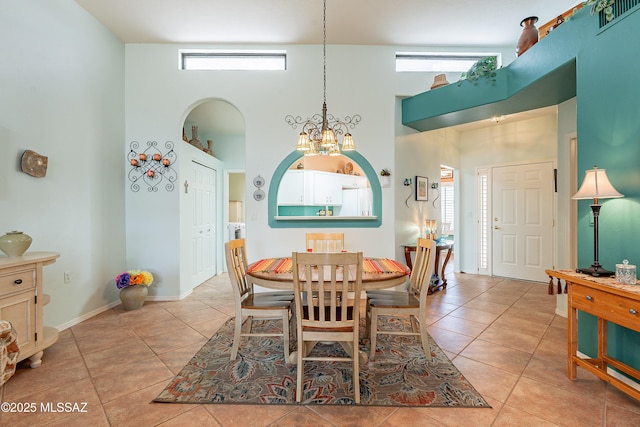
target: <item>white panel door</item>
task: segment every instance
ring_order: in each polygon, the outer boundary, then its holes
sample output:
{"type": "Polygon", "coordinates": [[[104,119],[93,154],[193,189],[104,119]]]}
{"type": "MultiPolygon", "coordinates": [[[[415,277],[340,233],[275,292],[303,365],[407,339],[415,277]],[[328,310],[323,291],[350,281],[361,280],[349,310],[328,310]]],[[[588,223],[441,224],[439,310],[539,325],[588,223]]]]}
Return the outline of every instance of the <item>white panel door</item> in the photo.
{"type": "Polygon", "coordinates": [[[498,167],[492,168],[492,247],[492,275],[519,279],[537,281],[546,281],[545,269],[553,268],[553,166],[550,161],[537,163],[498,167]]]}
{"type": "Polygon", "coordinates": [[[192,286],[197,286],[214,275],[216,271],[216,235],[215,230],[216,216],[215,205],[216,171],[210,168],[194,162],[192,170],[192,175],[189,186],[189,191],[191,195],[192,211],[191,231],[192,243],[192,286]]]}

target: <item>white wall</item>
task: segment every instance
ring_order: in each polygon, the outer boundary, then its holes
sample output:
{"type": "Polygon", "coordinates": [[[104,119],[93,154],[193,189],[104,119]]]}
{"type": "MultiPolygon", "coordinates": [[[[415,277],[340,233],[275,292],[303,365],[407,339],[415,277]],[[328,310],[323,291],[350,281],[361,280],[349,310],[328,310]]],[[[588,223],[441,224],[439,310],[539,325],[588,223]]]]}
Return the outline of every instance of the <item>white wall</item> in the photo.
{"type": "MultiPolygon", "coordinates": [[[[178,48],[192,46],[131,44],[126,46],[126,141],[141,140],[180,141],[183,116],[196,104],[205,99],[216,98],[224,100],[238,108],[246,123],[246,194],[253,194],[252,179],[259,174],[266,179],[266,189],[278,163],[293,150],[298,131],[290,128],[284,121],[285,114],[308,115],[319,113],[322,106],[322,46],[286,46],[288,53],[288,70],[283,72],[184,72],[177,69],[178,48]]],[[[394,148],[394,48],[388,47],[329,46],[327,54],[327,102],[330,113],[341,117],[357,113],[363,117],[362,123],[352,132],[359,150],[376,169],[393,168],[394,148]],[[349,73],[342,72],[348,63],[349,73]]],[[[158,296],[176,295],[179,280],[178,250],[189,244],[170,227],[161,239],[150,235],[145,240],[129,239],[127,245],[129,261],[141,265],[158,264],[160,285],[151,290],[158,296]]],[[[266,201],[258,202],[247,196],[246,205],[246,231],[249,258],[283,255],[304,247],[304,229],[269,229],[266,201]]],[[[132,192],[127,189],[127,228],[130,233],[166,224],[178,224],[181,215],[177,208],[180,191],[132,192]],[[153,215],[145,215],[145,207],[150,207],[153,215]]],[[[394,203],[384,203],[382,228],[374,229],[345,229],[346,240],[359,243],[354,249],[367,249],[367,255],[394,257],[394,246],[381,243],[394,241],[394,203]]],[[[393,188],[383,190],[383,198],[393,200],[393,188]]],[[[181,144],[177,144],[178,156],[183,157],[181,144]]]]}
{"type": "Polygon", "coordinates": [[[458,169],[457,183],[459,192],[456,200],[460,223],[456,225],[456,247],[455,266],[456,270],[477,274],[477,224],[476,169],[480,167],[535,160],[556,160],[558,132],[566,133],[575,128],[575,112],[571,115],[571,106],[563,107],[563,129],[559,131],[555,110],[542,117],[512,122],[507,119],[496,125],[488,121],[486,126],[467,130],[463,127],[442,129],[427,132],[406,134],[396,137],[396,168],[398,173],[394,180],[397,192],[395,199],[396,217],[397,258],[401,260],[402,243],[415,242],[416,237],[424,231],[424,219],[440,219],[440,206],[438,202],[433,203],[435,193],[431,189],[428,202],[416,202],[414,196],[415,175],[427,176],[430,182],[439,181],[441,163],[458,169]],[[411,178],[414,182],[411,187],[403,187],[404,178],[411,178]]]}
{"type": "MultiPolygon", "coordinates": [[[[289,127],[283,119],[288,114],[307,116],[320,112],[322,105],[322,45],[257,46],[262,49],[287,49],[288,69],[283,72],[187,72],[178,70],[178,49],[193,47],[188,45],[153,45],[131,44],[126,46],[126,97],[127,125],[126,140],[180,140],[182,119],[196,104],[208,99],[221,99],[235,106],[243,116],[246,127],[246,193],[250,196],[255,189],[252,185],[253,178],[259,174],[266,179],[266,189],[279,162],[294,149],[298,131],[289,127]]],[[[395,72],[395,51],[404,49],[388,46],[332,46],[327,46],[327,102],[329,113],[341,117],[360,113],[363,122],[352,131],[359,152],[364,155],[376,170],[391,167],[394,181],[405,175],[404,166],[395,160],[395,149],[397,94],[413,95],[429,88],[433,80],[433,74],[400,74],[395,72]]],[[[293,250],[303,250],[305,229],[271,229],[268,225],[266,201],[258,202],[247,196],[245,209],[248,255],[250,259],[288,254],[293,250]]],[[[159,296],[176,295],[180,265],[176,264],[178,248],[185,248],[188,242],[170,230],[162,240],[153,239],[143,244],[136,239],[128,239],[128,258],[146,266],[150,261],[162,266],[161,285],[152,290],[159,296]]],[[[383,205],[383,225],[375,229],[343,229],[346,239],[354,250],[361,249],[371,256],[397,257],[400,243],[396,242],[396,186],[382,189],[383,205]]],[[[154,224],[179,223],[181,213],[175,209],[177,195],[160,191],[152,194],[127,194],[128,207],[127,226],[132,233],[150,221],[154,224]],[[154,218],[150,219],[141,213],[143,206],[153,206],[154,218]]],[[[455,164],[455,156],[449,154],[447,164],[455,164]]],[[[415,164],[415,171],[425,171],[423,166],[415,164]]],[[[223,49],[230,46],[210,46],[223,49]]]]}
{"type": "MultiPolygon", "coordinates": [[[[0,223],[6,231],[19,228],[34,237],[33,250],[52,250],[62,253],[57,263],[45,269],[45,291],[51,295],[51,303],[45,309],[45,322],[62,328],[119,300],[112,278],[122,270],[136,268],[150,269],[157,277],[150,294],[157,298],[172,298],[189,292],[189,241],[184,229],[186,223],[183,184],[191,160],[200,156],[181,143],[183,121],[194,106],[213,98],[229,102],[239,110],[246,122],[246,194],[253,194],[252,178],[261,174],[268,182],[280,160],[292,151],[298,133],[283,122],[286,114],[310,115],[320,112],[322,97],[322,46],[257,46],[288,50],[288,70],[284,72],[178,72],[178,48],[192,45],[124,45],[71,0],[31,0],[27,2],[0,0],[0,43],[3,65],[0,69],[0,223]],[[157,192],[133,191],[127,177],[126,155],[132,142],[176,143],[178,179],[172,192],[161,186],[157,192]],[[47,178],[36,179],[19,172],[19,156],[28,148],[50,157],[47,178]],[[71,283],[63,284],[63,272],[71,272],[71,283]]],[[[394,186],[383,189],[383,225],[376,229],[344,229],[350,248],[363,250],[369,255],[401,258],[399,245],[407,240],[414,218],[432,216],[430,201],[414,212],[404,206],[406,195],[401,179],[415,175],[435,176],[441,162],[456,167],[457,145],[446,145],[443,141],[458,141],[459,136],[451,130],[415,135],[415,131],[399,126],[398,96],[409,96],[429,89],[434,75],[395,73],[394,51],[408,49],[389,46],[327,46],[327,100],[330,113],[339,116],[360,114],[363,122],[352,132],[359,150],[376,170],[391,168],[394,186]],[[396,135],[407,137],[396,142],[396,135]]],[[[305,229],[269,229],[266,204],[246,197],[248,252],[251,259],[303,250],[305,229]]],[[[241,168],[204,157],[215,169],[241,168]]],[[[508,58],[512,47],[502,49],[508,58]]],[[[458,76],[447,76],[453,84],[458,76]]]]}
{"type": "Polygon", "coordinates": [[[44,291],[51,296],[51,303],[44,308],[45,324],[61,328],[69,326],[69,322],[101,309],[119,299],[113,278],[129,265],[125,265],[124,198],[125,154],[123,150],[124,132],[124,45],[74,2],[66,0],[44,0],[14,1],[0,0],[0,154],[0,233],[18,228],[33,237],[32,251],[52,251],[61,253],[58,262],[44,269],[44,291]],[[28,148],[48,157],[48,170],[45,178],[35,178],[20,172],[20,157],[28,148]],[[63,284],[63,272],[71,273],[71,283],[63,284]]]}
{"type": "MultiPolygon", "coordinates": [[[[557,222],[559,231],[555,247],[557,248],[557,258],[555,268],[559,268],[563,269],[575,267],[575,264],[571,266],[571,242],[576,240],[570,239],[569,227],[571,227],[570,210],[571,203],[576,203],[569,198],[573,195],[570,185],[570,167],[571,163],[570,144],[571,137],[576,137],[577,109],[576,97],[558,105],[558,182],[557,203],[558,220],[557,222]]],[[[579,185],[579,180],[575,185],[579,185]]]]}
{"type": "Polygon", "coordinates": [[[458,258],[460,270],[469,273],[477,273],[477,224],[476,169],[480,167],[541,160],[555,160],[557,147],[557,116],[555,113],[541,117],[511,123],[508,118],[498,124],[490,123],[489,127],[459,132],[460,168],[460,226],[456,231],[457,239],[464,239],[457,247],[456,255],[458,258]]]}
{"type": "Polygon", "coordinates": [[[436,199],[437,191],[428,189],[428,201],[415,201],[415,182],[416,176],[427,177],[430,185],[435,182],[440,183],[440,166],[444,164],[455,168],[459,166],[458,132],[452,129],[441,129],[432,131],[398,137],[396,141],[396,176],[392,176],[397,192],[395,199],[396,213],[396,236],[397,242],[395,255],[397,259],[404,260],[403,250],[401,245],[405,243],[414,243],[419,235],[424,236],[425,219],[435,219],[440,225],[440,200],[436,199]],[[412,180],[411,186],[404,186],[403,182],[407,177],[412,180]]]}

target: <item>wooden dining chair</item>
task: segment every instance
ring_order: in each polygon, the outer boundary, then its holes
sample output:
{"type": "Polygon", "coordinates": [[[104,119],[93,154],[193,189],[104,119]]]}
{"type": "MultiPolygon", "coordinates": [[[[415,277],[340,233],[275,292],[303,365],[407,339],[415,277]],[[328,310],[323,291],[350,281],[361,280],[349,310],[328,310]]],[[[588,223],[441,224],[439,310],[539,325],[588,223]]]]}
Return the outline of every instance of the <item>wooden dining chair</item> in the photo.
{"type": "Polygon", "coordinates": [[[306,248],[311,249],[315,252],[341,252],[344,248],[344,233],[306,233],[306,248]]]}
{"type": "Polygon", "coordinates": [[[293,293],[288,291],[274,292],[253,292],[253,284],[247,280],[246,275],[247,265],[245,239],[236,239],[225,243],[225,253],[228,272],[233,290],[235,306],[235,325],[233,342],[230,360],[236,359],[242,337],[259,336],[283,336],[285,362],[290,363],[289,347],[290,343],[290,322],[292,317],[293,293]],[[282,319],[282,333],[252,333],[252,323],[254,318],[265,319],[282,319]],[[246,322],[245,331],[241,330],[246,322]]]}
{"type": "Polygon", "coordinates": [[[419,238],[417,245],[415,262],[410,277],[407,291],[392,291],[367,293],[366,312],[366,328],[367,334],[370,338],[370,362],[375,359],[377,336],[382,334],[391,335],[412,335],[420,338],[425,355],[429,353],[426,319],[426,299],[428,294],[429,282],[434,270],[434,256],[436,244],[435,240],[419,238]],[[411,331],[391,331],[378,329],[378,316],[408,316],[411,323],[411,331]]]}
{"type": "Polygon", "coordinates": [[[297,350],[297,382],[296,401],[301,402],[303,397],[304,361],[352,361],[352,384],[355,402],[360,403],[359,368],[359,312],[362,281],[362,253],[300,253],[294,252],[292,256],[298,349],[297,350]],[[312,351],[316,342],[340,342],[348,353],[348,357],[315,355],[312,351]],[[342,303],[341,295],[345,295],[346,301],[348,292],[353,292],[354,301],[353,305],[342,303]]]}

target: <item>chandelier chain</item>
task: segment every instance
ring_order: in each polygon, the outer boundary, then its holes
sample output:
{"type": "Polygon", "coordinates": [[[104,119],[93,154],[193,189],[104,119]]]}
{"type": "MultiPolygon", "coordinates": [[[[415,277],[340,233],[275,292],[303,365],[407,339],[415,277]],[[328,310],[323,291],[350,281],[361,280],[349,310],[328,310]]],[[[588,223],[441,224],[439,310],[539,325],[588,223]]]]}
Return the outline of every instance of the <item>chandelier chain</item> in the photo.
{"type": "Polygon", "coordinates": [[[327,73],[326,37],[327,31],[327,0],[323,0],[323,98],[322,113],[313,115],[304,120],[301,116],[286,115],[285,120],[293,129],[301,128],[295,150],[303,151],[305,156],[323,154],[337,157],[341,152],[340,144],[337,137],[343,136],[342,151],[352,151],[356,149],[352,136],[349,131],[361,121],[361,115],[346,116],[344,120],[327,113],[326,101],[327,73]]]}
{"type": "Polygon", "coordinates": [[[326,0],[324,0],[323,7],[323,102],[327,103],[326,102],[326,0]]]}

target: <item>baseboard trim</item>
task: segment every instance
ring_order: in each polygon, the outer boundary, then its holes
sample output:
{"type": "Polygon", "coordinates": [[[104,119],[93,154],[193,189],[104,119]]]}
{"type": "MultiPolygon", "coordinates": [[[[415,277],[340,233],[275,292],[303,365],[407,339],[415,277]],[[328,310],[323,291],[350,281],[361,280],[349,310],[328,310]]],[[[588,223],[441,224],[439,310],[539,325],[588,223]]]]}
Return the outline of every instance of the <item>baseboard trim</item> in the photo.
{"type": "Polygon", "coordinates": [[[59,331],[63,331],[95,316],[116,306],[122,303],[118,300],[111,303],[105,306],[96,309],[82,315],[81,316],[64,323],[56,327],[59,331]]]}
{"type": "MultiPolygon", "coordinates": [[[[57,326],[56,329],[59,331],[63,331],[106,311],[121,304],[121,300],[117,300],[98,308],[69,321],[57,326]]],[[[168,301],[180,301],[192,294],[193,290],[190,290],[179,296],[148,296],[145,301],[165,302],[168,301]]]]}

